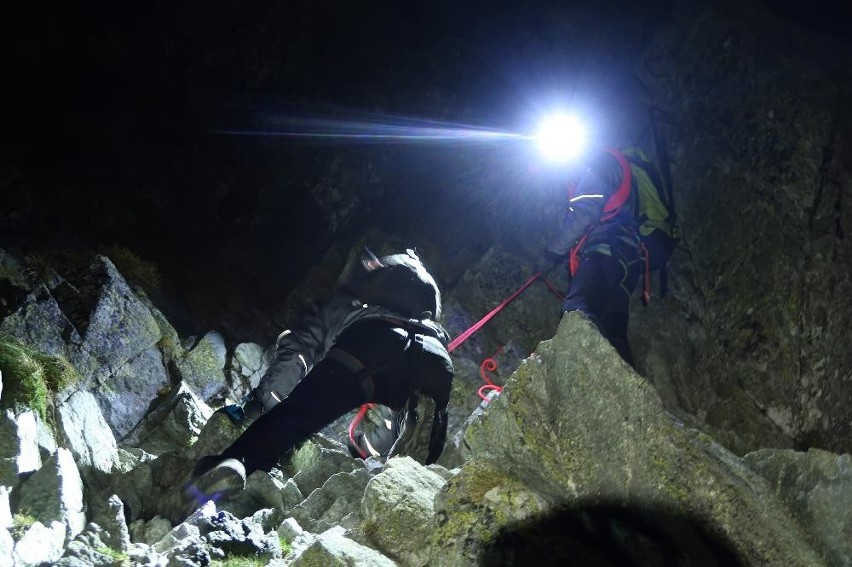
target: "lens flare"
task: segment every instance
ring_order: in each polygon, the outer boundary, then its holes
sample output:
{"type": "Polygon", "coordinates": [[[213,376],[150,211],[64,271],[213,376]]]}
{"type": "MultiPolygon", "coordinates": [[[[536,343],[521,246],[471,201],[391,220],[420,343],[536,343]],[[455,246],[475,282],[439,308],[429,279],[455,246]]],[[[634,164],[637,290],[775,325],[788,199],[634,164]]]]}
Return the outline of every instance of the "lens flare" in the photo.
{"type": "Polygon", "coordinates": [[[556,114],[544,120],[536,136],[539,148],[549,160],[557,162],[567,162],[577,157],[585,146],[586,140],[586,131],[580,120],[575,116],[568,114],[556,114]]]}
{"type": "Polygon", "coordinates": [[[247,136],[280,137],[312,142],[345,143],[381,143],[386,144],[413,143],[472,144],[479,143],[488,144],[522,140],[526,137],[516,133],[495,129],[459,124],[383,115],[367,115],[337,118],[307,117],[288,115],[258,114],[257,121],[263,126],[258,129],[216,129],[211,131],[221,134],[247,136]]]}

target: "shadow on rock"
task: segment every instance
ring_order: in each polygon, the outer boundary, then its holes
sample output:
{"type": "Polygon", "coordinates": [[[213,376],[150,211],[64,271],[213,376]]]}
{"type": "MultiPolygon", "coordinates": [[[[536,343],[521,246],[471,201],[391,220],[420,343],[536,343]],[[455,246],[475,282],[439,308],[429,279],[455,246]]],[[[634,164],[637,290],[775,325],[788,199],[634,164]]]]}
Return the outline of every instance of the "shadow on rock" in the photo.
{"type": "Polygon", "coordinates": [[[607,566],[735,566],[746,565],[738,557],[733,545],[724,537],[692,518],[660,510],[610,505],[597,505],[564,510],[505,527],[480,555],[479,565],[498,566],[535,565],[539,567],[561,565],[607,566]]]}

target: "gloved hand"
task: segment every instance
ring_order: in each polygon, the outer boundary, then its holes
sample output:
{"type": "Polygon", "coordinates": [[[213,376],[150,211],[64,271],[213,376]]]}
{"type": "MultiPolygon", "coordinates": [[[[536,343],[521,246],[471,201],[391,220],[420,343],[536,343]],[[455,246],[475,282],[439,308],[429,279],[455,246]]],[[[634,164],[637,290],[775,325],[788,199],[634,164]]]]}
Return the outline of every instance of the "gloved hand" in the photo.
{"type": "Polygon", "coordinates": [[[240,404],[227,405],[221,409],[235,425],[248,425],[263,413],[263,407],[253,390],[248,395],[244,397],[240,404]]]}
{"type": "Polygon", "coordinates": [[[247,420],[246,413],[241,405],[235,404],[231,405],[223,406],[222,410],[232,422],[236,425],[243,425],[247,420]]]}

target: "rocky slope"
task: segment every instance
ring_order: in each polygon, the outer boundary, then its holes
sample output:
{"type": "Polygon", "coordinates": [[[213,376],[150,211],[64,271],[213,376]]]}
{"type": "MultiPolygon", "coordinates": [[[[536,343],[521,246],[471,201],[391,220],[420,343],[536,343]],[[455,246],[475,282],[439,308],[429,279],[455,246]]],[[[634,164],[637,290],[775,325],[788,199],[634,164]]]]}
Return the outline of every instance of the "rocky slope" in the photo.
{"type": "Polygon", "coordinates": [[[106,257],[96,257],[79,286],[57,277],[37,286],[28,284],[15,259],[3,252],[4,280],[15,284],[19,301],[3,320],[2,519],[0,562],[7,565],[206,565],[214,561],[248,560],[288,565],[513,565],[532,560],[555,565],[569,559],[602,565],[641,564],[784,565],[847,564],[852,556],[847,536],[852,470],[849,456],[768,448],[740,459],[706,435],[685,426],[665,410],[654,387],[624,364],[598,332],[578,315],[565,316],[553,339],[542,342],[518,367],[495,402],[476,411],[475,387],[465,369],[473,362],[459,354],[450,444],[437,465],[425,467],[404,456],[386,462],[353,460],[342,443],[341,425],[334,424],[269,473],[258,471],[249,478],[246,491],[230,501],[207,503],[177,526],[161,516],[166,495],[184,482],[197,457],[219,451],[240,432],[215,407],[240,396],[257,381],[266,361],[261,346],[245,344],[225,350],[213,334],[181,340],[145,296],[128,285],[106,257]],[[69,375],[59,391],[49,393],[44,411],[34,410],[21,383],[56,360],[77,361],[61,368],[69,375]],[[152,394],[151,376],[165,379],[152,394]]]}
{"type": "MultiPolygon", "coordinates": [[[[437,149],[426,154],[391,148],[298,150],[280,164],[281,149],[258,151],[270,161],[254,180],[228,176],[234,214],[251,209],[257,216],[233,222],[203,250],[192,227],[146,240],[178,255],[187,287],[220,321],[197,332],[177,332],[175,317],[192,318],[165,296],[144,293],[137,284],[148,280],[113,253],[47,260],[18,241],[0,254],[0,565],[205,565],[215,562],[309,565],[496,565],[577,563],[596,565],[852,565],[852,483],[850,397],[852,366],[845,323],[850,313],[849,195],[851,187],[848,48],[779,20],[757,6],[676,3],[668,18],[650,29],[626,72],[632,81],[618,97],[618,127],[607,133],[613,145],[638,140],[650,150],[645,108],[663,109],[682,240],[671,262],[669,294],[631,312],[631,338],[639,373],[627,368],[595,331],[577,317],[558,318],[558,302],[538,283],[453,353],[457,372],[451,408],[452,441],[437,466],[425,468],[404,457],[386,463],[353,460],[340,442],[347,417],[332,425],[271,474],[255,473],[245,493],[230,502],[206,504],[179,526],[157,515],[163,495],[184,481],[194,458],[216,450],[238,433],[215,409],[244,395],[264,373],[269,342],[303,304],[328,292],[364,242],[381,254],[416,244],[445,292],[445,325],[455,337],[525,282],[563,204],[562,186],[536,171],[512,148],[437,149]],[[479,408],[480,363],[493,355],[504,393],[485,409],[479,408]],[[256,246],[261,241],[298,268],[283,280],[256,246]],[[212,255],[228,277],[210,276],[198,258],[212,255]],[[298,202],[283,194],[280,179],[299,190],[298,202]],[[310,176],[291,172],[299,160],[310,164],[310,176]],[[299,231],[308,228],[312,239],[300,247],[299,231]],[[261,332],[261,344],[238,338],[261,332]],[[274,212],[264,221],[257,202],[274,212]],[[246,298],[270,300],[261,308],[246,298]]],[[[85,205],[100,229],[143,226],[153,203],[182,203],[169,213],[197,220],[221,206],[200,188],[183,195],[150,182],[118,216],[96,213],[121,196],[105,184],[93,201],[56,188],[40,193],[0,156],[4,199],[0,206],[0,228],[49,225],[85,205]],[[54,192],[59,204],[47,214],[54,192]]],[[[440,44],[428,87],[405,74],[364,96],[373,102],[393,99],[400,108],[444,117],[458,77],[470,77],[475,65],[464,37],[440,44]]],[[[584,68],[576,48],[601,25],[583,11],[555,9],[536,32],[573,69],[584,68]]],[[[596,56],[624,50],[621,41],[601,33],[596,56]]],[[[248,75],[262,72],[264,34],[259,34],[248,75]]],[[[457,118],[478,117],[465,106],[457,118]]]]}

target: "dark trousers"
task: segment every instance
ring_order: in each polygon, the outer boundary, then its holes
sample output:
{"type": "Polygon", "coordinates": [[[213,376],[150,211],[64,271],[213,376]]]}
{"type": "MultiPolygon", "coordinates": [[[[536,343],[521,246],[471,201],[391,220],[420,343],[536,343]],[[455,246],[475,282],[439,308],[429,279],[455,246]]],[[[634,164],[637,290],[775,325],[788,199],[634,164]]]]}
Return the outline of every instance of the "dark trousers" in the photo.
{"type": "Polygon", "coordinates": [[[634,367],[632,353],[629,346],[627,334],[629,317],[629,300],[638,280],[641,269],[640,259],[634,254],[617,254],[612,256],[600,253],[592,252],[584,255],[569,285],[567,296],[562,307],[562,312],[579,311],[586,315],[598,328],[627,363],[634,367]]]}
{"type": "MultiPolygon", "coordinates": [[[[344,331],[334,347],[353,356],[369,371],[370,379],[365,387],[364,373],[354,371],[353,367],[328,357],[317,364],[283,401],[254,421],[232,445],[219,455],[215,462],[228,458],[236,458],[244,463],[247,475],[256,470],[270,470],[282,456],[339,417],[365,403],[374,402],[392,407],[402,407],[408,398],[412,371],[410,351],[413,342],[406,331],[390,326],[387,322],[375,321],[358,324],[344,331]]],[[[207,461],[205,468],[210,468],[213,462],[207,461]]]]}

